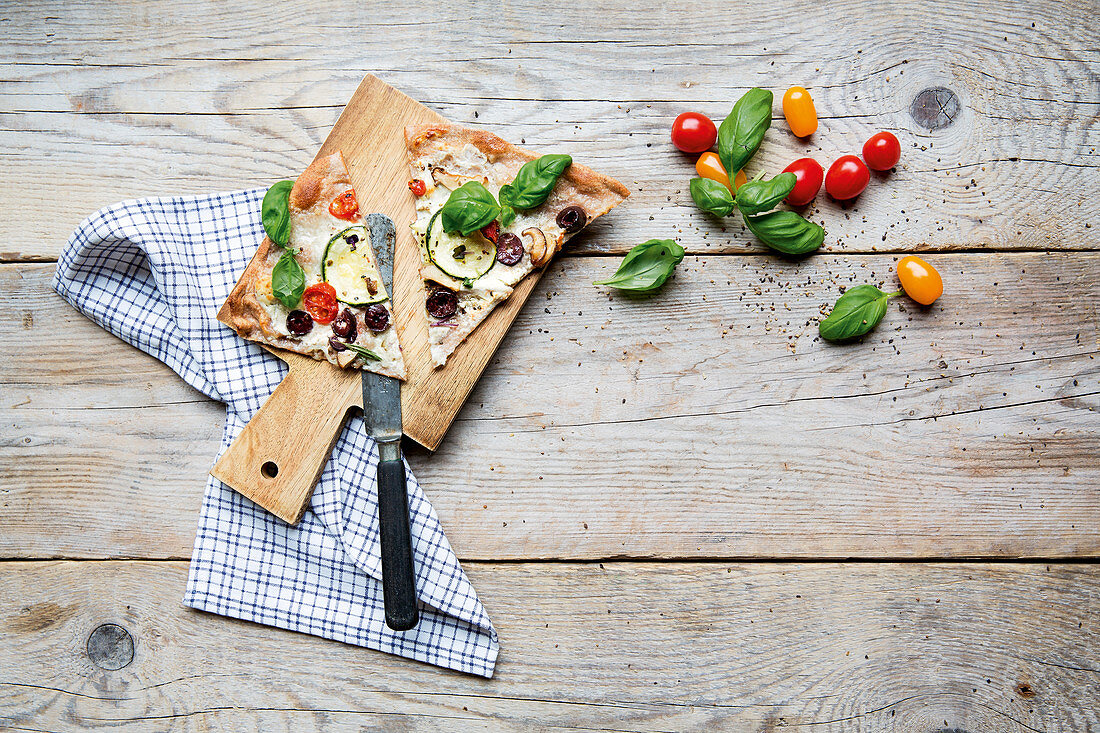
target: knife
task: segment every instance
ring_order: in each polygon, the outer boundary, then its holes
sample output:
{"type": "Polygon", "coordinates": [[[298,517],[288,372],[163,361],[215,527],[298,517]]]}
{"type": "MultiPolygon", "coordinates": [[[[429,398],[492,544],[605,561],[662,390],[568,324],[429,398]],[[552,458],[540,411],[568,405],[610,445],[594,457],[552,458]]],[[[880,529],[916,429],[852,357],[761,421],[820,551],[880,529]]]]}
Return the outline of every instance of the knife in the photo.
{"type": "MultiPolygon", "coordinates": [[[[377,481],[383,593],[386,623],[392,630],[405,631],[417,626],[419,618],[416,600],[415,581],[409,519],[406,478],[401,449],[402,430],[401,397],[401,382],[397,379],[363,370],[362,377],[364,420],[368,431],[376,442],[379,454],[377,481]]],[[[393,295],[393,269],[396,234],[393,222],[385,215],[376,213],[367,215],[366,220],[381,276],[392,303],[393,295]]]]}

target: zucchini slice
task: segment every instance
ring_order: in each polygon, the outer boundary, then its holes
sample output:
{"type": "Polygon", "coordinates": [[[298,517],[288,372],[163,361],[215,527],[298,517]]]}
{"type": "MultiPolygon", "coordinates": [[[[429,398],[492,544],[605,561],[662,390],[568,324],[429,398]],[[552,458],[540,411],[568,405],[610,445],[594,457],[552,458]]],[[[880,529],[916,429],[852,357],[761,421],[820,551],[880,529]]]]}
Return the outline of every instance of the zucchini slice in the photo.
{"type": "Polygon", "coordinates": [[[457,233],[448,233],[444,230],[438,210],[429,222],[425,236],[426,249],[431,260],[442,272],[458,280],[475,280],[488,272],[496,262],[496,246],[478,232],[468,237],[464,237],[457,233]]]}
{"type": "Polygon", "coordinates": [[[362,306],[385,301],[388,297],[375,261],[367,227],[363,225],[354,225],[343,230],[329,240],[321,265],[321,277],[335,289],[338,300],[350,306],[362,306]]]}

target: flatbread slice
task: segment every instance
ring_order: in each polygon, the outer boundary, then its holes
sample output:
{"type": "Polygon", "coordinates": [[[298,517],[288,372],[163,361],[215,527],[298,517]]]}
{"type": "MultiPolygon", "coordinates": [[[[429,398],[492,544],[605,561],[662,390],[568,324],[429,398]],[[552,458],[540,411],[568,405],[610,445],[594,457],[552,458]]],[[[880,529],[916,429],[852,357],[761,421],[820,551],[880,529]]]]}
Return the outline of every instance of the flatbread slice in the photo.
{"type": "Polygon", "coordinates": [[[470,180],[480,182],[496,197],[502,186],[512,183],[523,164],[541,157],[485,131],[436,123],[405,128],[405,134],[417,215],[412,227],[420,246],[431,355],[436,367],[442,366],[462,341],[488,316],[495,306],[510,296],[516,284],[536,268],[545,266],[571,236],[629,196],[629,190],[616,180],[574,162],[565,169],[544,203],[530,209],[518,210],[514,222],[464,237],[457,232],[444,233],[438,213],[454,190],[470,180]],[[573,210],[565,220],[560,217],[566,208],[573,210]]]}
{"type": "Polygon", "coordinates": [[[342,154],[338,152],[314,161],[298,178],[289,192],[290,232],[285,250],[265,237],[218,314],[218,319],[232,328],[243,338],[330,362],[343,368],[358,368],[401,379],[406,373],[390,299],[379,273],[368,227],[364,223],[342,154]],[[290,251],[304,273],[304,296],[290,309],[273,294],[272,277],[275,266],[290,251]]]}

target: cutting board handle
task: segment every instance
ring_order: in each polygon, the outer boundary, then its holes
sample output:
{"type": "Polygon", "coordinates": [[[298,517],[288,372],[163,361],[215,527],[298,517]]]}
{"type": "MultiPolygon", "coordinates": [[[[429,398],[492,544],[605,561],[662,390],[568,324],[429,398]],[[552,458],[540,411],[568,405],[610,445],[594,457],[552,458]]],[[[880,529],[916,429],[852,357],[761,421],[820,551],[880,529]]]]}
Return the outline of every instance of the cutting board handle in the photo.
{"type": "Polygon", "coordinates": [[[287,375],[210,471],[213,476],[292,525],[299,521],[309,502],[316,483],[341,432],[350,409],[362,403],[361,378],[358,370],[338,370],[327,363],[292,354],[278,354],[290,365],[287,375]]]}

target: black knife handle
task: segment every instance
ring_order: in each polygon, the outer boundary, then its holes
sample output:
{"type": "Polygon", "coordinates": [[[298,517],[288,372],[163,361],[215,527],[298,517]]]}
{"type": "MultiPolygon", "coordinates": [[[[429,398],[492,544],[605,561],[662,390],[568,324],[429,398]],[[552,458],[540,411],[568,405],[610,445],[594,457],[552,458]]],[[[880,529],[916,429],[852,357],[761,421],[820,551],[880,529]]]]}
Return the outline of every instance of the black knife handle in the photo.
{"type": "Polygon", "coordinates": [[[377,469],[383,595],[386,623],[392,630],[405,631],[417,626],[419,618],[416,599],[415,580],[410,529],[405,468],[402,459],[380,460],[377,469]]]}

